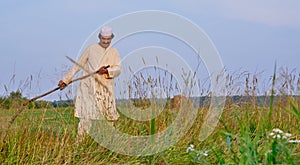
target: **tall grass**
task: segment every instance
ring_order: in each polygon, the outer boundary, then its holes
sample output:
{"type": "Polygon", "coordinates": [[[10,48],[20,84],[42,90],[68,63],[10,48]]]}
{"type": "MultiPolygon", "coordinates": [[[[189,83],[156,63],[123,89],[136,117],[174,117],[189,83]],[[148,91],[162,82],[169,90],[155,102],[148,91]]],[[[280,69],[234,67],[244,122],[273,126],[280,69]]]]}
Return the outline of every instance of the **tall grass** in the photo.
{"type": "MultiPolygon", "coordinates": [[[[26,109],[16,120],[10,130],[5,130],[5,125],[16,111],[16,108],[0,108],[1,124],[1,134],[8,133],[5,139],[1,135],[0,148],[0,164],[7,164],[299,164],[300,150],[300,109],[300,97],[292,95],[300,88],[300,74],[293,70],[282,69],[277,71],[264,83],[259,83],[266,80],[260,79],[260,74],[252,74],[243,71],[235,72],[232,76],[228,73],[226,80],[228,98],[219,123],[212,134],[204,141],[198,141],[198,137],[202,123],[209,109],[209,104],[199,104],[197,117],[192,127],[183,138],[166,150],[156,154],[143,156],[129,156],[116,153],[103,147],[87,135],[82,139],[76,139],[78,119],[73,117],[74,107],[58,108],[36,108],[26,109]],[[243,96],[237,101],[233,96],[235,95],[243,96]]],[[[172,99],[172,93],[177,90],[176,83],[168,84],[164,78],[168,77],[166,73],[160,71],[160,77],[147,77],[147,74],[142,74],[130,86],[131,96],[144,100],[150,98],[145,91],[150,91],[154,86],[164,90],[167,96],[164,109],[154,120],[144,121],[137,121],[122,115],[116,124],[116,128],[122,132],[135,136],[150,135],[162,131],[172,123],[178,113],[178,109],[170,106],[172,99]]],[[[209,90],[200,85],[200,91],[206,91],[201,93],[205,96],[209,94],[209,90]]],[[[117,105],[119,111],[125,110],[126,106],[117,105]]],[[[143,101],[135,105],[142,107],[143,101]]],[[[149,107],[149,102],[146,102],[144,108],[149,107]]]]}

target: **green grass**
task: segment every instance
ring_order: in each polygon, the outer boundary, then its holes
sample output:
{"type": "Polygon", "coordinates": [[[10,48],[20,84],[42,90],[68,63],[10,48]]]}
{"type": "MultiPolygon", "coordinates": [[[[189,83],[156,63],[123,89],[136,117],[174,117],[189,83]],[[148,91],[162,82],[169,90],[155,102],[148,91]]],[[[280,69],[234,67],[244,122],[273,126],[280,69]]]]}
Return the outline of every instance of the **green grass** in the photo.
{"type": "MultiPolygon", "coordinates": [[[[266,83],[267,89],[259,85],[259,75],[246,74],[242,72],[232,76],[228,75],[226,79],[228,95],[241,95],[252,99],[247,102],[238,102],[228,99],[218,124],[210,136],[205,141],[199,141],[199,136],[202,124],[209,110],[209,104],[199,108],[197,116],[192,126],[178,142],[161,152],[151,155],[132,156],[124,155],[111,151],[103,147],[88,135],[81,140],[76,139],[78,120],[74,115],[74,107],[60,108],[39,108],[25,109],[16,119],[10,129],[6,131],[10,118],[17,112],[16,106],[9,106],[9,109],[0,109],[0,119],[1,124],[0,131],[0,164],[100,164],[163,164],[263,164],[300,164],[300,142],[296,143],[300,138],[300,97],[290,97],[291,93],[298,92],[300,79],[299,72],[284,70],[275,75],[276,66],[273,78],[266,83]],[[264,104],[255,103],[263,96],[270,99],[263,100],[264,104]],[[297,141],[292,144],[290,140],[297,141]]],[[[143,136],[152,135],[163,131],[173,123],[178,114],[178,110],[171,109],[167,106],[156,118],[148,121],[137,121],[122,115],[116,124],[116,128],[123,133],[134,136],[143,136]]],[[[144,91],[150,91],[151,87],[161,87],[165,93],[171,93],[177,90],[174,85],[159,84],[160,81],[155,81],[144,76],[144,81],[137,81],[136,85],[131,88],[137,93],[140,98],[147,98],[144,91]]],[[[136,102],[136,106],[140,106],[144,109],[149,107],[148,102],[145,106],[140,102],[136,102]]],[[[117,110],[124,111],[127,107],[119,105],[117,110]]],[[[200,89],[205,92],[201,95],[208,95],[210,90],[200,89]]],[[[183,107],[187,114],[191,109],[183,107]]],[[[163,78],[167,76],[157,74],[163,78]]],[[[156,139],[151,139],[153,144],[156,139]]],[[[8,107],[1,104],[3,108],[8,107]]],[[[170,105],[169,101],[165,105],[170,105]]],[[[120,148],[125,147],[120,144],[120,148]]]]}
{"type": "MultiPolygon", "coordinates": [[[[6,132],[5,128],[5,124],[15,111],[4,109],[0,109],[1,119],[1,131],[2,139],[0,145],[1,152],[0,159],[0,164],[106,164],[110,163],[121,164],[278,164],[299,164],[300,150],[300,143],[289,143],[288,140],[293,139],[300,139],[299,102],[298,98],[289,98],[289,104],[284,104],[274,101],[270,121],[266,121],[271,107],[264,107],[254,106],[250,104],[238,105],[226,105],[218,126],[208,139],[202,142],[197,140],[202,121],[208,109],[204,108],[199,109],[198,116],[193,126],[183,138],[178,143],[164,151],[153,155],[143,156],[128,156],[115,153],[106,149],[87,136],[80,142],[76,141],[78,119],[73,117],[73,108],[27,109],[18,117],[8,133],[7,137],[3,141],[3,136],[6,132]],[[279,128],[285,132],[289,132],[293,135],[286,139],[281,139],[273,138],[269,135],[273,128],[279,128]],[[187,148],[191,143],[195,146],[194,150],[187,153],[187,148]],[[266,123],[270,123],[270,127],[266,123]]],[[[120,131],[129,133],[133,135],[148,135],[162,130],[172,123],[174,116],[172,116],[170,111],[167,110],[153,121],[138,122],[122,116],[116,126],[120,131]]],[[[118,110],[122,111],[121,106],[118,110]]]]}

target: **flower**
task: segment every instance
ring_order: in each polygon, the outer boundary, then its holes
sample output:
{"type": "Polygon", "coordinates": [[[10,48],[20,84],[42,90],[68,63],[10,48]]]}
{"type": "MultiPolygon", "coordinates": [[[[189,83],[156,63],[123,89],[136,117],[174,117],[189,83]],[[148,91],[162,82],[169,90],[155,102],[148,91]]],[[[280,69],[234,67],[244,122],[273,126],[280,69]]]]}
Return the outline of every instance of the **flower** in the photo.
{"type": "Polygon", "coordinates": [[[191,143],[190,145],[186,150],[187,153],[191,152],[195,150],[194,147],[193,143],[192,145],[191,143]]]}
{"type": "Polygon", "coordinates": [[[269,132],[269,136],[270,136],[275,139],[286,139],[292,136],[292,134],[288,133],[284,133],[283,131],[278,128],[274,128],[270,134],[269,132]]]}
{"type": "Polygon", "coordinates": [[[287,142],[292,143],[300,143],[300,140],[290,140],[287,142]]]}
{"type": "Polygon", "coordinates": [[[208,156],[208,151],[206,151],[208,150],[204,151],[203,155],[206,157],[208,156]]]}
{"type": "Polygon", "coordinates": [[[292,134],[288,133],[284,133],[283,136],[284,139],[288,138],[292,136],[292,134]]]}
{"type": "Polygon", "coordinates": [[[272,132],[281,134],[284,133],[283,131],[278,128],[274,128],[272,131],[272,132]]]}

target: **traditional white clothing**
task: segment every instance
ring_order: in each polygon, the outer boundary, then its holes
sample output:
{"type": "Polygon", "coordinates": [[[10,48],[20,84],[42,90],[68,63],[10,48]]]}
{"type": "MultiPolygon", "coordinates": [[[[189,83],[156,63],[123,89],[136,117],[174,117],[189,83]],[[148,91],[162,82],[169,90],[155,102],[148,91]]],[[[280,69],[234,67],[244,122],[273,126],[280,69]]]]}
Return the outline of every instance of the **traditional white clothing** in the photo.
{"type": "Polygon", "coordinates": [[[103,75],[96,74],[85,79],[81,80],[75,102],[75,117],[85,120],[103,120],[105,116],[105,118],[110,121],[118,120],[119,115],[116,109],[114,93],[114,78],[120,74],[121,70],[120,60],[120,56],[117,50],[113,47],[109,47],[105,49],[98,44],[94,44],[88,47],[81,57],[78,62],[79,65],[75,64],[69,69],[65,75],[62,80],[67,84],[72,80],[76,73],[82,69],[83,76],[93,72],[94,72],[100,68],[100,67],[109,65],[108,71],[108,75],[105,74],[103,75]],[[79,67],[82,66],[83,68],[79,67]]]}

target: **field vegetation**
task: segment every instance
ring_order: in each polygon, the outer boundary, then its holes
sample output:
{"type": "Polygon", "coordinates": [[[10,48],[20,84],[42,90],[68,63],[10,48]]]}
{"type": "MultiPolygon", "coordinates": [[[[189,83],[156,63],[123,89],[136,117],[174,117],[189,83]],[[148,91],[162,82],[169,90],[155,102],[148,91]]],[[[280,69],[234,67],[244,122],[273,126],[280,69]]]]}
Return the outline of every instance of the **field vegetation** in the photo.
{"type": "MultiPolygon", "coordinates": [[[[91,137],[87,135],[80,140],[76,137],[77,131],[78,119],[74,117],[74,107],[71,103],[67,106],[55,106],[51,102],[39,101],[30,104],[17,118],[8,130],[9,121],[21,105],[29,99],[23,97],[20,91],[13,92],[8,96],[2,97],[0,101],[1,134],[0,149],[0,164],[129,164],[256,164],[300,164],[300,75],[296,70],[281,69],[273,74],[262,84],[259,75],[242,72],[226,75],[227,93],[228,97],[221,117],[218,124],[211,135],[205,141],[199,141],[199,135],[201,127],[209,109],[209,101],[207,104],[197,103],[197,115],[195,121],[184,137],[164,151],[151,155],[141,155],[135,156],[123,155],[104,148],[91,137]]],[[[154,134],[163,130],[173,122],[178,112],[171,96],[164,103],[164,109],[154,120],[144,121],[136,121],[122,115],[115,127],[122,132],[137,136],[154,134]]],[[[135,99],[134,105],[143,109],[149,107],[152,102],[142,95],[138,95],[140,100],[135,99]]],[[[146,84],[141,79],[139,83],[134,83],[130,88],[134,91],[138,89],[149,90],[141,84],[146,84]]],[[[209,90],[200,87],[202,96],[209,96],[209,90]]],[[[118,105],[118,111],[122,111],[124,107],[118,105]]],[[[149,83],[149,78],[143,79],[149,83]]],[[[167,89],[167,85],[166,85],[162,89],[167,89]]],[[[189,113],[188,107],[185,112],[189,113]]]]}

